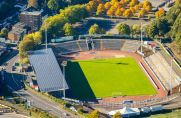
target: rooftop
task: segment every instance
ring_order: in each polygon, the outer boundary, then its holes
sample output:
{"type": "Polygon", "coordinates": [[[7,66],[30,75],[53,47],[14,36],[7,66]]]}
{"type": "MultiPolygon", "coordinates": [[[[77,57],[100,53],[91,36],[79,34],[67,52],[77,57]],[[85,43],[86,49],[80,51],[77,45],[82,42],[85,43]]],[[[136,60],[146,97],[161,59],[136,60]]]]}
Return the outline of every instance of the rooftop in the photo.
{"type": "Polygon", "coordinates": [[[53,52],[51,48],[47,48],[49,49],[36,50],[36,51],[29,52],[29,57],[28,55],[31,65],[32,65],[36,75],[39,88],[40,88],[40,91],[45,92],[49,92],[63,90],[65,86],[65,89],[68,89],[68,86],[63,75],[59,65],[53,52]],[[64,81],[64,85],[63,83],[64,81]]]}
{"type": "Polygon", "coordinates": [[[28,15],[35,15],[36,16],[41,15],[41,12],[39,11],[35,11],[31,12],[27,11],[23,11],[22,13],[21,11],[21,14],[28,15]]]}

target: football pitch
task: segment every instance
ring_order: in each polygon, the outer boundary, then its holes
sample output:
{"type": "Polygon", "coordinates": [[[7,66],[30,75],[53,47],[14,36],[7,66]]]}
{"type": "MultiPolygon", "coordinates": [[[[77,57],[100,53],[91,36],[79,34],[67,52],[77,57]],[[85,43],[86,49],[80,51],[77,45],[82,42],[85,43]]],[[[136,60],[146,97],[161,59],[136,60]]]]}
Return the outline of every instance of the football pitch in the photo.
{"type": "Polygon", "coordinates": [[[70,87],[71,94],[73,98],[80,99],[85,99],[102,98],[106,97],[123,96],[147,95],[152,95],[156,94],[156,91],[150,82],[147,77],[137,63],[134,58],[130,57],[125,57],[123,58],[117,58],[97,59],[81,61],[69,61],[67,66],[66,69],[66,79],[70,87]]]}

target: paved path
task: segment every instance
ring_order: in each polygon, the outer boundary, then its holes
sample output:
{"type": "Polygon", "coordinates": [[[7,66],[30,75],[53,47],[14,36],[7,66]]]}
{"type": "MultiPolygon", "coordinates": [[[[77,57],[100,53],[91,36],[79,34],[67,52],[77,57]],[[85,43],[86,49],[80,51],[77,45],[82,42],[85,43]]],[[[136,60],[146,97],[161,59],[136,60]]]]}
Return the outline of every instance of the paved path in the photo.
{"type": "Polygon", "coordinates": [[[20,114],[12,113],[3,113],[5,114],[1,114],[0,117],[1,118],[31,118],[20,114]]]}
{"type": "Polygon", "coordinates": [[[164,106],[165,109],[170,109],[181,108],[181,96],[177,97],[177,98],[172,100],[166,104],[164,106]]]}

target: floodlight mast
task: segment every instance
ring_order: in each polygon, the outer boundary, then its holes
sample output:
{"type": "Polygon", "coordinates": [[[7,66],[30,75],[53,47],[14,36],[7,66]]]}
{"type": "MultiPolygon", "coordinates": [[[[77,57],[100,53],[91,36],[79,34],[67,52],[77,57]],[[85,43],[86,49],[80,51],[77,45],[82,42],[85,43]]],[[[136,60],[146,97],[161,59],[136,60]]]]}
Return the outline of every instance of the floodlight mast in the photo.
{"type": "Polygon", "coordinates": [[[141,22],[141,53],[143,53],[142,44],[143,40],[143,36],[142,27],[142,20],[141,22]]]}
{"type": "Polygon", "coordinates": [[[46,49],[47,52],[47,24],[45,23],[46,26],[45,31],[45,42],[46,44],[45,43],[46,49]]]}
{"type": "Polygon", "coordinates": [[[67,61],[63,61],[61,65],[62,65],[63,69],[63,74],[64,78],[63,79],[63,97],[65,98],[66,97],[65,94],[65,68],[67,65],[67,61]]]}

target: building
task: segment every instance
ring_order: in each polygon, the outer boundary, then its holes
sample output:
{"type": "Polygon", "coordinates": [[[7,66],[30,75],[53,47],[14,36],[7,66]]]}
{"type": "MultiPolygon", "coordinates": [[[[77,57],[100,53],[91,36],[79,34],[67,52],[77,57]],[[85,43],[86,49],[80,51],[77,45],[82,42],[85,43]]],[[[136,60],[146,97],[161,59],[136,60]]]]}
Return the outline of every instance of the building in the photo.
{"type": "Polygon", "coordinates": [[[23,36],[27,33],[27,31],[25,27],[25,24],[23,23],[18,22],[18,23],[13,26],[12,29],[8,34],[8,39],[12,41],[10,42],[17,42],[21,40],[22,40],[23,36]]]}
{"type": "MultiPolygon", "coordinates": [[[[63,91],[69,89],[68,85],[61,70],[59,65],[53,52],[51,48],[47,48],[49,49],[43,49],[30,52],[28,52],[28,57],[33,70],[34,71],[38,86],[40,91],[43,92],[63,91]]],[[[34,78],[33,80],[35,80],[34,78]]]]}
{"type": "Polygon", "coordinates": [[[36,31],[40,28],[42,21],[41,13],[43,12],[39,11],[36,11],[36,9],[31,7],[29,8],[28,8],[24,11],[20,13],[20,22],[24,23],[25,24],[30,27],[32,31],[36,31]]]}

